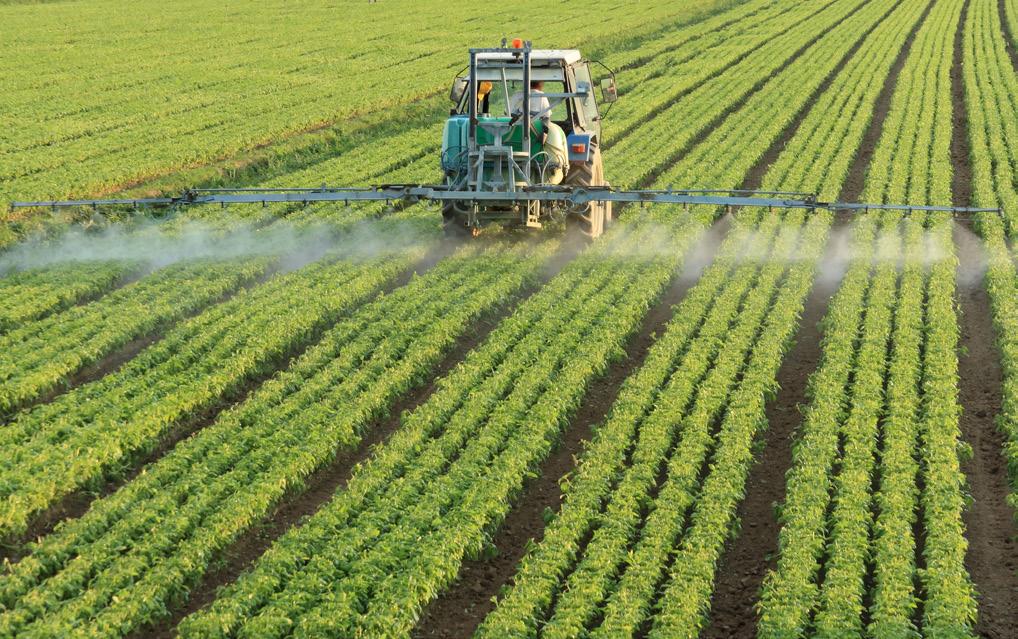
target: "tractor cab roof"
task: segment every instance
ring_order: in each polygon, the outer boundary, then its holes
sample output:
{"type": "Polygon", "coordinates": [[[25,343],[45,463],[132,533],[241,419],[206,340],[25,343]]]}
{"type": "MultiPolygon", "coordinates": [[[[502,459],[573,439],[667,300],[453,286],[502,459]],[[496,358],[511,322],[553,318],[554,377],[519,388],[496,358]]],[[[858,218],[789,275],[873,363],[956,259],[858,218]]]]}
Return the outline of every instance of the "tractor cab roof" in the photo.
{"type": "MultiPolygon", "coordinates": [[[[531,66],[546,66],[564,64],[573,64],[581,60],[581,53],[577,50],[549,49],[532,49],[531,54],[531,66]]],[[[489,63],[508,62],[514,60],[514,53],[508,52],[486,52],[477,54],[478,63],[489,63]]]]}

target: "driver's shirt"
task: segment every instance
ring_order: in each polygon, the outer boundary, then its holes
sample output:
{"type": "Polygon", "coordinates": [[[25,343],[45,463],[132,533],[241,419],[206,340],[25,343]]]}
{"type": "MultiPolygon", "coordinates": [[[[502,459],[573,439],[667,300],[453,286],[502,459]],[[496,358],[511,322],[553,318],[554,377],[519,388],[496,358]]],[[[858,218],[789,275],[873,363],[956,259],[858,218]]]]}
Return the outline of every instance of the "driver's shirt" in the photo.
{"type": "MultiPolygon", "coordinates": [[[[530,101],[530,113],[531,117],[539,117],[543,120],[550,121],[550,102],[543,92],[538,90],[532,90],[530,101]]],[[[522,91],[518,91],[511,96],[510,101],[510,110],[511,114],[521,113],[523,103],[524,95],[522,91]]]]}

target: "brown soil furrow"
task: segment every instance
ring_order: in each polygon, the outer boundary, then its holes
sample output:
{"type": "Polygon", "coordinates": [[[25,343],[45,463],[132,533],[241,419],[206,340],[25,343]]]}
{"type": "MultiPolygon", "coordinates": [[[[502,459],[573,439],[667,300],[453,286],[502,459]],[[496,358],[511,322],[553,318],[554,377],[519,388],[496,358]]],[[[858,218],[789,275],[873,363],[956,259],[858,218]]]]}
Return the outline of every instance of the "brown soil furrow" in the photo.
{"type": "MultiPolygon", "coordinates": [[[[973,502],[964,515],[968,545],[966,566],[979,594],[979,613],[975,630],[980,636],[997,639],[1013,636],[1018,623],[1018,546],[1014,512],[1005,501],[1010,490],[1004,457],[1004,437],[994,424],[1003,402],[1003,376],[995,338],[990,299],[985,284],[986,256],[981,240],[967,225],[956,223],[953,232],[959,260],[956,282],[960,316],[959,401],[962,407],[960,426],[963,440],[972,447],[972,458],[963,462],[962,467],[973,502]]],[[[952,154],[952,191],[954,206],[972,205],[970,152],[963,72],[963,32],[969,7],[966,1],[955,37],[951,74],[953,107],[952,154]]],[[[1014,62],[1014,50],[1005,23],[1005,41],[1014,62]]]]}
{"type": "Polygon", "coordinates": [[[1018,51],[1016,51],[1014,37],[1007,19],[1005,5],[1005,0],[997,0],[997,6],[1001,24],[1002,24],[1002,37],[1004,41],[1005,47],[1014,68],[1018,71],[1018,51]]]}
{"type": "Polygon", "coordinates": [[[1015,514],[1005,500],[1010,491],[1003,452],[1004,438],[994,422],[1001,408],[1003,378],[995,339],[989,295],[983,283],[985,256],[981,241],[966,227],[956,223],[954,233],[960,261],[957,284],[960,308],[961,354],[959,362],[961,416],[960,423],[963,440],[972,447],[972,458],[962,464],[973,501],[964,516],[968,546],[966,566],[979,594],[979,614],[976,629],[978,635],[994,639],[1011,638],[1018,625],[1018,547],[1015,514]]]}
{"type": "Polygon", "coordinates": [[[972,172],[970,162],[971,150],[967,130],[968,125],[964,86],[963,61],[963,36],[969,4],[966,0],[962,10],[953,44],[953,60],[950,72],[952,99],[952,137],[950,151],[952,163],[952,205],[966,207],[972,205],[972,172]]]}
{"type": "Polygon", "coordinates": [[[703,271],[708,267],[730,226],[730,219],[726,216],[718,221],[714,228],[686,259],[682,272],[673,281],[660,300],[647,314],[639,332],[628,341],[625,358],[611,366],[605,375],[592,384],[580,409],[564,432],[560,444],[542,465],[536,477],[528,482],[524,491],[491,541],[498,552],[494,558],[470,560],[464,563],[456,583],[425,609],[414,633],[414,637],[465,637],[470,635],[493,607],[493,599],[504,585],[509,584],[529,544],[540,539],[545,525],[544,512],[557,510],[561,503],[560,479],[573,469],[594,429],[607,415],[625,379],[640,366],[657,335],[672,317],[672,308],[698,280],[703,271]]]}

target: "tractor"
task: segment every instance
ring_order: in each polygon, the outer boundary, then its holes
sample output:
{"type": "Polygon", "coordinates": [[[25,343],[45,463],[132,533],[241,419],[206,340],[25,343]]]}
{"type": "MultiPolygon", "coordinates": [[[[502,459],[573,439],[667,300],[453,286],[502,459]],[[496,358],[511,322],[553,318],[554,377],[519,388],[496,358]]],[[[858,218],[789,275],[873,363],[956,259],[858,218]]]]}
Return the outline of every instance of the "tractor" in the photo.
{"type": "MultiPolygon", "coordinates": [[[[607,187],[601,150],[601,123],[604,115],[595,96],[594,70],[602,71],[603,76],[598,83],[602,105],[610,105],[618,99],[614,73],[601,63],[587,61],[575,49],[532,49],[530,43],[515,39],[509,47],[470,49],[469,66],[454,81],[449,96],[455,105],[445,123],[440,154],[445,183],[451,191],[512,193],[559,185],[574,187],[607,187]]],[[[487,224],[540,229],[548,220],[560,220],[591,238],[599,237],[612,219],[611,201],[578,204],[532,200],[461,200],[442,201],[443,226],[448,234],[474,233],[487,224]]]]}

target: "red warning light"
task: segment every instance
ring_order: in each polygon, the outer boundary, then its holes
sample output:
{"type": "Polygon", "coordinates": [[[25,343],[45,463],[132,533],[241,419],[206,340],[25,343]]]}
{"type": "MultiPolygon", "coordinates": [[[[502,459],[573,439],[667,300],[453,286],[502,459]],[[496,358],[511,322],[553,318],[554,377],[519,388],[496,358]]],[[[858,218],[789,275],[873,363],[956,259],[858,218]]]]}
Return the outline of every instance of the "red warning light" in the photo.
{"type": "Polygon", "coordinates": [[[523,48],[523,40],[520,38],[514,38],[512,41],[512,48],[519,49],[523,48]]]}

